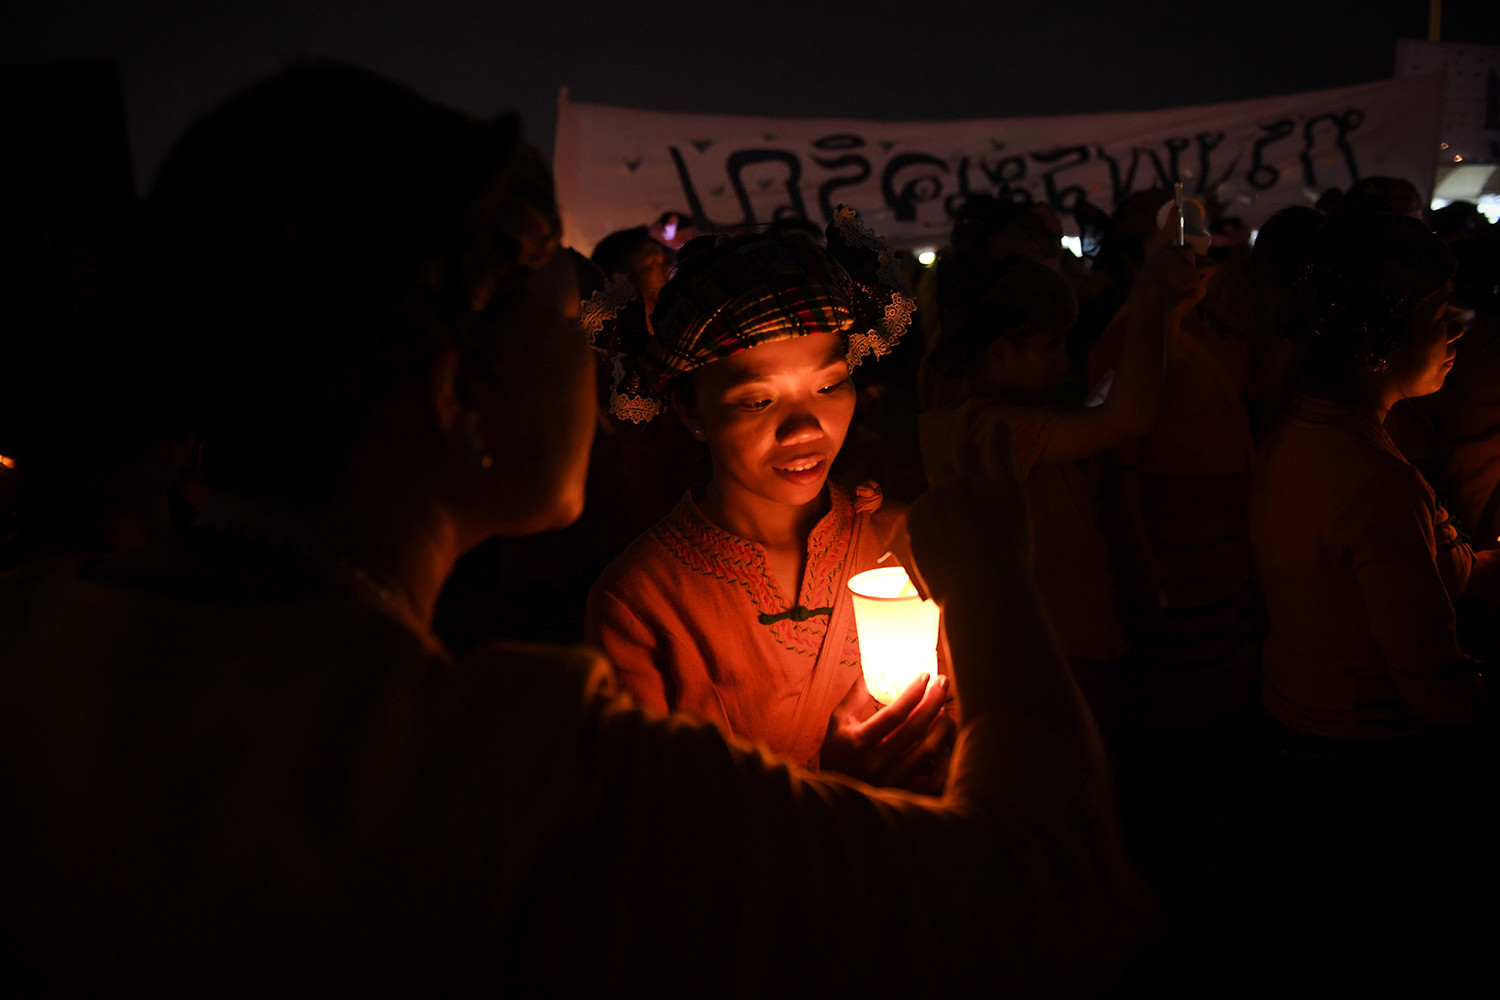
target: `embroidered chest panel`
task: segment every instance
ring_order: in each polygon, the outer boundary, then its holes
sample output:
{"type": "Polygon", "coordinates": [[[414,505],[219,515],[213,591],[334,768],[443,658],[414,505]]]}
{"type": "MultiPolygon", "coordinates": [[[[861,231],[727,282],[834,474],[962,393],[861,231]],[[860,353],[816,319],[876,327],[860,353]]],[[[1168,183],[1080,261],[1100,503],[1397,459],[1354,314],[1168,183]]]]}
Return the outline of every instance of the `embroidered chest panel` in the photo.
{"type": "MultiPolygon", "coordinates": [[[[831,508],[810,533],[801,593],[794,602],[781,593],[769,574],[763,546],[725,531],[706,519],[689,498],[684,498],[670,517],[652,529],[656,539],[676,559],[693,572],[742,593],[759,624],[779,646],[795,654],[815,659],[823,646],[844,560],[850,557],[854,513],[847,493],[833,487],[831,508]]],[[[851,626],[840,660],[855,666],[859,661],[857,638],[851,626]]]]}

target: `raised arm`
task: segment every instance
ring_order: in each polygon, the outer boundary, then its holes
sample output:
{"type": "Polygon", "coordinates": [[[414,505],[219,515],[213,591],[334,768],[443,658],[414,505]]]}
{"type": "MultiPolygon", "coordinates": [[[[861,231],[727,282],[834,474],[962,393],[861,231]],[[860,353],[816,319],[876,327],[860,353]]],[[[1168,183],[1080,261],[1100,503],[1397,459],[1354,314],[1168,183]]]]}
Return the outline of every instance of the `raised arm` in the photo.
{"type": "Polygon", "coordinates": [[[1061,414],[1037,464],[1068,462],[1095,456],[1124,442],[1148,434],[1155,425],[1164,381],[1165,355],[1168,332],[1204,297],[1207,273],[1195,269],[1191,249],[1165,247],[1151,255],[1132,286],[1130,298],[1123,312],[1124,335],[1112,383],[1102,404],[1061,414]]]}

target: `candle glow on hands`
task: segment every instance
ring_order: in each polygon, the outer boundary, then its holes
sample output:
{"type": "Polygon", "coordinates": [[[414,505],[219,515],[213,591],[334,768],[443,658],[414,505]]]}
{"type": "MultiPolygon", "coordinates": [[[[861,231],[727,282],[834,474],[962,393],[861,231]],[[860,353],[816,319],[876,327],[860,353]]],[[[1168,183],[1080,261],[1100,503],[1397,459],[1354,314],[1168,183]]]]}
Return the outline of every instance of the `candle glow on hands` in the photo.
{"type": "Polygon", "coordinates": [[[866,687],[874,698],[883,704],[890,704],[921,674],[937,675],[937,647],[940,612],[935,602],[921,599],[903,567],[888,567],[857,574],[849,580],[860,646],[860,652],[866,687]]]}

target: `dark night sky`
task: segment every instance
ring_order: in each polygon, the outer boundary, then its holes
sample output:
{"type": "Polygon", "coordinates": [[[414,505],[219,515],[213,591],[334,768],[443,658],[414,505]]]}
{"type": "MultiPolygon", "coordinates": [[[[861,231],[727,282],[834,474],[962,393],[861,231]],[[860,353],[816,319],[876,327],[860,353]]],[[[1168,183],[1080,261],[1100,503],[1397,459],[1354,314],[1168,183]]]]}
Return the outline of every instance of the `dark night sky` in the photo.
{"type": "MultiPolygon", "coordinates": [[[[1192,4],[1159,0],[1051,0],[1046,5],[985,0],[864,0],[761,0],[727,3],[704,0],[474,0],[299,2],[295,0],[35,0],[0,3],[0,66],[107,60],[119,64],[138,180],[142,187],[182,128],[225,97],[298,56],[332,56],[383,72],[441,101],[481,115],[520,110],[535,141],[550,152],[557,89],[564,84],[580,100],[681,111],[905,119],[990,117],[1131,110],[1241,99],[1362,82],[1391,75],[1397,38],[1427,36],[1426,0],[1201,0],[1192,4]]],[[[1493,0],[1449,0],[1444,6],[1444,40],[1500,44],[1500,4],[1493,0]]]]}

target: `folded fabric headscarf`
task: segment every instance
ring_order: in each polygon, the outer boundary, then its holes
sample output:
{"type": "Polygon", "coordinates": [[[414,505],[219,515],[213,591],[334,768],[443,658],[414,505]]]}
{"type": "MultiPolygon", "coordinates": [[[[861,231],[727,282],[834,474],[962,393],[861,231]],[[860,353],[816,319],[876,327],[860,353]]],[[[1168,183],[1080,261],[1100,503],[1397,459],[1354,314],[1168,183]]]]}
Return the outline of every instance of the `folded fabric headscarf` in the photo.
{"type": "Polygon", "coordinates": [[[648,328],[635,290],[620,280],[606,287],[584,306],[583,323],[596,348],[614,360],[614,381],[610,409],[615,416],[637,422],[648,421],[666,407],[671,385],[677,378],[697,368],[760,344],[821,332],[846,333],[851,367],[868,354],[887,354],[909,325],[916,305],[900,289],[893,256],[848,208],[840,207],[829,229],[827,250],[810,237],[793,232],[767,232],[734,238],[702,237],[683,247],[676,273],[662,291],[648,328]]]}

